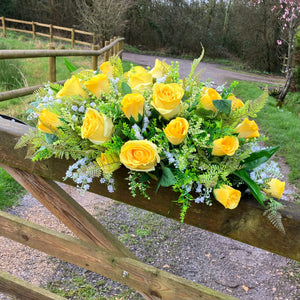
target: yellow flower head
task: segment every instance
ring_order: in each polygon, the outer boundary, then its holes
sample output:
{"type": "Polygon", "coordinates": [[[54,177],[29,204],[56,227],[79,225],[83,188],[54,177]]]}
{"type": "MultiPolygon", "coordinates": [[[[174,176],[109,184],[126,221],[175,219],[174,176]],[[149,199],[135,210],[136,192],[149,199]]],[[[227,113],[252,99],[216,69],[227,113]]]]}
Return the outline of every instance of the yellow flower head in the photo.
{"type": "Polygon", "coordinates": [[[177,117],[177,118],[172,120],[163,130],[169,142],[174,145],[178,145],[178,144],[182,143],[188,131],[189,125],[188,121],[184,118],[177,117]]]}
{"type": "Polygon", "coordinates": [[[100,158],[99,156],[96,160],[98,164],[104,173],[108,174],[113,172],[120,167],[120,162],[119,155],[116,153],[101,153],[100,158]]]}
{"type": "Polygon", "coordinates": [[[184,91],[181,85],[177,83],[163,84],[165,83],[156,83],[153,87],[153,100],[151,103],[154,108],[166,119],[170,119],[175,116],[180,112],[181,106],[181,100],[184,94],[184,91]]]}
{"type": "Polygon", "coordinates": [[[102,72],[104,74],[108,76],[106,77],[113,77],[114,71],[114,69],[111,63],[109,62],[111,61],[107,61],[103,63],[99,66],[99,68],[102,72]]]}
{"type": "Polygon", "coordinates": [[[285,182],[283,182],[275,178],[270,179],[272,180],[267,181],[268,188],[263,190],[266,194],[272,197],[279,199],[281,198],[283,193],[285,189],[285,182]]]}
{"type": "Polygon", "coordinates": [[[60,98],[64,96],[68,97],[69,96],[75,96],[77,95],[83,97],[83,98],[87,96],[87,92],[81,87],[79,79],[75,76],[73,75],[71,78],[66,81],[63,88],[57,93],[57,97],[60,98]]]}
{"type": "Polygon", "coordinates": [[[251,121],[247,118],[245,118],[242,123],[241,123],[236,127],[236,131],[239,135],[237,136],[240,138],[248,138],[259,137],[259,130],[257,125],[255,121],[251,121]]]}
{"type": "Polygon", "coordinates": [[[218,156],[222,156],[226,155],[231,156],[235,153],[239,146],[239,142],[237,137],[231,136],[226,136],[223,138],[218,139],[213,142],[213,146],[212,155],[218,156]]]}
{"type": "Polygon", "coordinates": [[[98,74],[90,79],[90,80],[84,82],[84,84],[88,90],[98,98],[100,98],[103,91],[105,93],[109,92],[109,82],[108,78],[106,74],[98,74]]]}
{"type": "Polygon", "coordinates": [[[113,125],[112,120],[105,115],[104,114],[100,114],[97,110],[90,108],[88,108],[85,114],[85,116],[83,124],[81,128],[81,136],[84,140],[84,138],[88,138],[91,142],[98,145],[103,143],[109,140],[112,134],[113,130],[113,125]]]}
{"type": "Polygon", "coordinates": [[[155,66],[148,72],[153,75],[152,76],[152,77],[158,79],[163,77],[169,73],[171,67],[166,63],[157,59],[155,61],[155,66]]]}
{"type": "Polygon", "coordinates": [[[200,104],[201,102],[204,108],[204,109],[213,111],[214,112],[218,111],[217,110],[215,106],[213,104],[213,100],[219,100],[221,99],[221,95],[215,90],[211,88],[208,88],[204,90],[204,94],[203,95],[200,99],[200,104]]]}
{"type": "Polygon", "coordinates": [[[241,196],[241,192],[227,185],[223,185],[222,187],[215,189],[214,190],[214,195],[217,201],[218,201],[226,208],[232,209],[236,208],[239,203],[241,196]]]}
{"type": "Polygon", "coordinates": [[[123,98],[121,102],[122,107],[121,108],[124,113],[129,120],[132,117],[137,123],[139,120],[139,116],[143,116],[143,108],[145,99],[144,98],[141,94],[128,94],[123,97],[123,98]]]}
{"type": "Polygon", "coordinates": [[[134,171],[143,172],[147,172],[154,171],[156,165],[160,162],[160,158],[158,154],[156,145],[150,141],[144,140],[129,140],[122,146],[120,154],[120,159],[121,163],[125,165],[129,169],[134,171]]]}
{"type": "Polygon", "coordinates": [[[62,125],[62,123],[57,114],[53,113],[46,109],[44,109],[40,112],[38,122],[38,129],[43,132],[51,134],[53,134],[58,130],[56,129],[62,125]]]}
{"type": "Polygon", "coordinates": [[[233,95],[231,95],[226,99],[231,100],[232,100],[231,109],[233,111],[243,107],[244,105],[244,104],[241,100],[237,98],[233,95]]]}

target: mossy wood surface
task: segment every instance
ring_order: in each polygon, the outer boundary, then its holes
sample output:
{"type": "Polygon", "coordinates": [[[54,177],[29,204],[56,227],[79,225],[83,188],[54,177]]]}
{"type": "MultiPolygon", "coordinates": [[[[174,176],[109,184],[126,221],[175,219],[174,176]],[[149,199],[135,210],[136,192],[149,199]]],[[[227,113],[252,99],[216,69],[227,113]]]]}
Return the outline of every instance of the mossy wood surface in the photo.
{"type": "MultiPolygon", "coordinates": [[[[226,209],[215,201],[213,206],[209,207],[205,205],[193,203],[185,218],[185,223],[208,230],[257,247],[300,261],[300,206],[296,204],[283,201],[284,207],[281,211],[282,217],[282,221],[286,231],[286,235],[279,232],[268,220],[263,214],[264,209],[257,204],[256,200],[243,198],[236,209],[232,210],[226,209]]],[[[12,167],[20,169],[46,178],[50,178],[61,182],[70,163],[73,162],[57,159],[50,159],[33,163],[30,159],[23,159],[26,155],[26,148],[15,150],[14,147],[20,137],[31,127],[0,119],[0,162],[12,167]]],[[[153,182],[153,187],[149,192],[151,199],[148,200],[141,196],[133,198],[128,190],[127,171],[125,168],[121,168],[115,172],[116,190],[113,194],[108,192],[106,186],[95,181],[91,186],[90,191],[140,208],[160,214],[173,219],[179,220],[180,207],[173,201],[177,199],[178,195],[168,188],[160,188],[157,194],[155,191],[155,182],[153,182]]],[[[71,185],[75,185],[71,180],[66,182],[71,185]]]]}
{"type": "Polygon", "coordinates": [[[16,298],[14,299],[31,300],[63,300],[67,299],[52,293],[44,289],[35,286],[31,284],[13,276],[7,273],[0,271],[0,292],[4,292],[16,298]]]}

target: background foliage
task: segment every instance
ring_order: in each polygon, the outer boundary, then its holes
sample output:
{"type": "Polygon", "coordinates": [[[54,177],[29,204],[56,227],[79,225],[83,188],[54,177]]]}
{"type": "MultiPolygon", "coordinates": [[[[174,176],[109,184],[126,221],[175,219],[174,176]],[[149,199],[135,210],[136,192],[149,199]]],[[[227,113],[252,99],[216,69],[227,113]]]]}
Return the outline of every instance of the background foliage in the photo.
{"type": "Polygon", "coordinates": [[[277,42],[280,33],[281,25],[277,17],[271,10],[276,0],[265,0],[257,7],[249,5],[248,0],[163,0],[131,0],[127,1],[121,0],[110,1],[106,0],[78,0],[74,1],[68,0],[63,1],[55,0],[2,0],[0,4],[0,16],[51,23],[58,25],[90,30],[96,32],[101,40],[107,39],[113,35],[120,35],[125,36],[128,43],[144,50],[157,50],[168,55],[191,55],[195,57],[201,53],[201,42],[206,50],[206,56],[213,58],[227,58],[240,61],[253,68],[269,72],[279,72],[281,65],[281,55],[286,52],[284,46],[278,47],[277,42]]]}

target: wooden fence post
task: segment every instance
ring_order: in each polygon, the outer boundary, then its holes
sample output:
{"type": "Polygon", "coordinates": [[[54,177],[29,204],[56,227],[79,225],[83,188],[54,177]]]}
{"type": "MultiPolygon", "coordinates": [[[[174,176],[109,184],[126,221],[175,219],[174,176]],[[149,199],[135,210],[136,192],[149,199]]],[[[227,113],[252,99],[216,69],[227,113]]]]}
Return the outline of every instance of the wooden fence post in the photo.
{"type": "MultiPolygon", "coordinates": [[[[109,58],[110,57],[114,55],[114,47],[111,47],[110,50],[109,58]]],[[[111,44],[114,40],[112,37],[110,40],[110,42],[111,44]]]]}
{"type": "Polygon", "coordinates": [[[92,46],[96,45],[96,35],[97,34],[93,33],[93,42],[92,46]]]}
{"type": "Polygon", "coordinates": [[[73,49],[74,48],[75,38],[75,30],[76,29],[72,28],[71,35],[71,48],[73,49]]]}
{"type": "Polygon", "coordinates": [[[34,21],[32,21],[32,30],[33,40],[37,39],[36,38],[36,34],[35,25],[34,21]]]}
{"type": "MultiPolygon", "coordinates": [[[[49,81],[52,82],[56,82],[56,58],[54,55],[53,57],[49,57],[49,81]]],[[[55,47],[53,43],[52,44],[51,42],[48,46],[49,49],[53,49],[54,51],[55,47]]]]}
{"type": "MultiPolygon", "coordinates": [[[[116,56],[118,52],[118,48],[117,50],[118,43],[116,43],[113,47],[113,55],[116,56]]],[[[118,37],[114,36],[113,40],[115,41],[118,37]]]]}
{"type": "Polygon", "coordinates": [[[2,23],[3,35],[2,33],[3,37],[6,37],[6,30],[5,21],[5,17],[2,17],[2,23]]]}
{"type": "Polygon", "coordinates": [[[50,42],[51,43],[53,43],[53,26],[51,23],[49,27],[50,42]]]}
{"type": "MultiPolygon", "coordinates": [[[[97,70],[98,64],[98,56],[94,55],[92,57],[92,66],[93,70],[97,70]]],[[[92,48],[92,50],[99,50],[99,46],[97,45],[93,45],[92,48]]]]}
{"type": "MultiPolygon", "coordinates": [[[[104,61],[108,61],[110,56],[109,53],[110,55],[110,51],[109,50],[105,52],[104,57],[104,61]]],[[[109,45],[109,41],[105,41],[105,47],[109,45]]]]}

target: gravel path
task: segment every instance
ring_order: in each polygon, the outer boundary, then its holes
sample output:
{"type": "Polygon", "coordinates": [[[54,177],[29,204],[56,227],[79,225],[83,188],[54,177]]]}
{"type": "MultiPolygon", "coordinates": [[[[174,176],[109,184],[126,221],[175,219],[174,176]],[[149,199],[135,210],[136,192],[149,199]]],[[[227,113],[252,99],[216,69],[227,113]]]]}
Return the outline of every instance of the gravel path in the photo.
{"type": "MultiPolygon", "coordinates": [[[[297,262],[233,240],[196,228],[135,208],[89,193],[82,197],[73,187],[65,186],[63,187],[83,206],[130,248],[142,261],[204,285],[242,299],[278,300],[283,299],[289,300],[300,299],[300,269],[297,262]]],[[[0,269],[37,285],[48,286],[57,291],[64,289],[70,299],[142,299],[135,292],[117,283],[73,265],[58,260],[45,254],[1,237],[0,238],[0,269]],[[82,289],[87,294],[81,294],[82,289]]],[[[70,234],[70,231],[53,216],[35,199],[31,195],[27,195],[21,199],[19,205],[7,211],[28,220],[62,232],[70,234]]],[[[221,84],[228,79],[246,79],[244,75],[218,69],[216,65],[209,65],[201,63],[200,68],[206,67],[206,71],[202,75],[202,79],[212,78],[216,83],[221,84]],[[220,76],[224,71],[227,76],[220,76]]],[[[125,53],[123,58],[145,65],[153,66],[156,58],[147,56],[125,53]]],[[[190,61],[180,60],[181,74],[188,75],[190,61]]],[[[278,83],[277,78],[271,78],[267,76],[259,76],[259,82],[278,83]]],[[[292,198],[297,191],[293,186],[289,185],[286,194],[286,199],[292,198]]],[[[0,299],[11,299],[8,297],[0,294],[0,299]]],[[[166,62],[170,63],[171,59],[167,58],[166,62]]],[[[283,171],[289,172],[286,166],[283,171]]]]}

